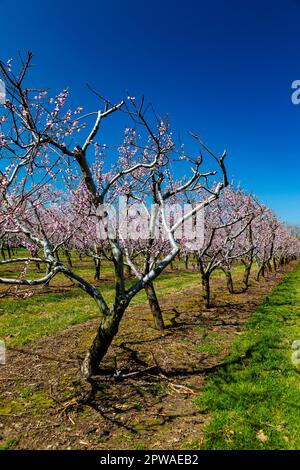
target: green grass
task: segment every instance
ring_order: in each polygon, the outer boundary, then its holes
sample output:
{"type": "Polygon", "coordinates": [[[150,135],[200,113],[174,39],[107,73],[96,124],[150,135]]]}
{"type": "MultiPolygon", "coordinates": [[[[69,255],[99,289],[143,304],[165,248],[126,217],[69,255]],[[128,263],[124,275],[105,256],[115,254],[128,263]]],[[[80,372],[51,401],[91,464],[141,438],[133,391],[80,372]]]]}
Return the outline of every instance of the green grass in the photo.
{"type": "Polygon", "coordinates": [[[294,340],[300,340],[300,263],[295,270],[286,276],[282,283],[275,288],[273,292],[258,309],[248,322],[244,333],[233,343],[230,356],[219,371],[207,381],[203,392],[196,400],[201,412],[210,414],[211,418],[205,430],[204,439],[198,443],[198,448],[205,449],[300,449],[300,376],[291,360],[292,350],[291,345],[294,340]]]}
{"type": "Polygon", "coordinates": [[[39,415],[44,413],[45,411],[53,406],[54,402],[48,395],[45,391],[41,390],[35,390],[30,387],[23,387],[19,392],[18,396],[11,400],[6,400],[8,399],[0,394],[0,416],[12,415],[13,414],[17,415],[22,412],[28,407],[30,408],[30,413],[33,415],[39,415]]]}
{"type": "Polygon", "coordinates": [[[11,450],[18,444],[19,440],[18,438],[11,438],[7,440],[6,440],[4,444],[0,445],[0,450],[11,450]]]}
{"type": "Polygon", "coordinates": [[[212,331],[208,333],[208,334],[204,339],[202,343],[197,349],[198,352],[205,353],[211,355],[215,355],[219,354],[222,349],[222,345],[220,343],[220,335],[217,333],[212,331]]]}

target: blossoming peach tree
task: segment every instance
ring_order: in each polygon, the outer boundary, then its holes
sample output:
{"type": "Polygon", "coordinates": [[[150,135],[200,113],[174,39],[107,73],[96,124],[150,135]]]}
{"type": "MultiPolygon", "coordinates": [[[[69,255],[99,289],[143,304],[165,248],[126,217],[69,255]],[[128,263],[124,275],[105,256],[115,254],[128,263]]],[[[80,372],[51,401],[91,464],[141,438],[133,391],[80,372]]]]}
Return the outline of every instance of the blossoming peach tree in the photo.
{"type": "Polygon", "coordinates": [[[15,72],[10,63],[0,62],[0,68],[6,87],[6,102],[1,106],[0,129],[0,204],[1,236],[17,236],[36,249],[31,256],[19,258],[9,255],[0,265],[24,262],[22,276],[16,279],[0,277],[0,284],[35,286],[45,284],[59,274],[66,276],[93,298],[99,310],[99,325],[93,341],[84,358],[81,368],[83,375],[90,383],[117,332],[121,320],[132,299],[159,276],[181,250],[176,233],[182,225],[218,198],[222,190],[228,183],[224,162],[226,151],[219,158],[206,148],[194,158],[187,157],[181,149],[177,152],[168,123],[153,114],[149,117],[142,98],[139,103],[131,96],[114,104],[95,93],[96,110],[83,113],[81,106],[72,110],[68,105],[69,92],[65,89],[53,98],[49,97],[47,90],[29,86],[29,73],[32,61],[30,52],[15,72]],[[65,264],[55,256],[59,246],[66,245],[82,231],[89,218],[93,219],[88,232],[93,240],[105,233],[110,252],[115,276],[113,306],[109,305],[100,289],[74,271],[69,263],[65,264]],[[139,199],[145,206],[152,200],[156,208],[150,220],[147,240],[143,242],[146,255],[143,269],[134,266],[132,255],[132,242],[127,240],[119,224],[115,224],[107,207],[125,193],[130,200],[139,199]],[[100,134],[102,124],[117,114],[129,121],[123,142],[119,147],[105,147],[100,134]],[[174,198],[198,191],[204,187],[201,198],[186,212],[168,222],[166,217],[168,203],[174,198]],[[74,210],[74,198],[77,202],[77,211],[85,211],[85,216],[80,219],[72,217],[68,225],[62,223],[61,211],[74,210]],[[44,264],[48,269],[35,279],[28,278],[28,266],[32,263],[44,264]],[[137,276],[135,281],[127,288],[123,269],[127,262],[135,270],[137,276]],[[177,159],[187,166],[192,174],[184,178],[176,176],[177,159]],[[158,224],[164,233],[164,245],[162,250],[154,235],[158,224]],[[211,171],[202,171],[204,156],[212,159],[211,171]],[[218,170],[220,174],[219,183],[211,184],[218,170]]]}

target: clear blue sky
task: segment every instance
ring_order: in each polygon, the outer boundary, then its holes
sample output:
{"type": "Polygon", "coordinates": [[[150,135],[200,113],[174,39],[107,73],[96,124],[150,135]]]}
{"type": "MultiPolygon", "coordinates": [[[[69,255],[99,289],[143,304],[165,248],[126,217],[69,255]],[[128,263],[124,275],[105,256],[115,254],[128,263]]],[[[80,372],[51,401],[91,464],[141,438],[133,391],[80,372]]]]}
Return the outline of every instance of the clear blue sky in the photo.
{"type": "Polygon", "coordinates": [[[36,85],[49,86],[57,90],[69,85],[77,104],[91,103],[94,99],[85,87],[86,81],[95,86],[105,96],[117,100],[129,90],[132,95],[144,94],[160,114],[170,113],[173,131],[184,138],[186,130],[194,130],[216,151],[228,150],[229,173],[248,190],[252,191],[273,208],[283,220],[293,223],[300,223],[300,105],[296,106],[291,103],[291,82],[300,78],[300,0],[204,1],[124,0],[41,1],[1,0],[0,54],[2,59],[14,58],[18,51],[32,50],[37,68],[33,72],[36,85]]]}

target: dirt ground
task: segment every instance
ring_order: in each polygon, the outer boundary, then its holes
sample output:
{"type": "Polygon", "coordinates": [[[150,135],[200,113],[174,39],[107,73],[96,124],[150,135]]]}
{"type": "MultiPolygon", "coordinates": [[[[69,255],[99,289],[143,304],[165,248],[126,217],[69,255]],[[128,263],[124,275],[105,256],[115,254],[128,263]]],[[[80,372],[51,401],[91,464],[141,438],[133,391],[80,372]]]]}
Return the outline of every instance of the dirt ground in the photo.
{"type": "MultiPolygon", "coordinates": [[[[97,327],[97,319],[74,326],[52,336],[46,337],[22,347],[8,350],[7,364],[0,367],[0,447],[22,449],[178,449],[192,446],[194,441],[201,441],[202,431],[210,416],[199,413],[193,400],[200,392],[206,378],[227,357],[232,339],[240,334],[246,320],[284,275],[283,271],[270,275],[268,279],[259,283],[253,280],[247,293],[230,295],[226,291],[223,278],[214,279],[213,290],[217,300],[216,306],[208,310],[204,309],[200,297],[201,289],[187,289],[160,299],[161,305],[169,327],[162,334],[151,327],[151,314],[147,306],[135,306],[129,309],[121,325],[120,330],[102,365],[102,374],[99,380],[96,398],[87,405],[77,405],[76,401],[82,386],[79,371],[80,360],[91,341],[97,327]],[[121,371],[122,377],[115,377],[116,370],[121,371]]],[[[292,262],[284,271],[289,271],[295,266],[292,262]]]]}

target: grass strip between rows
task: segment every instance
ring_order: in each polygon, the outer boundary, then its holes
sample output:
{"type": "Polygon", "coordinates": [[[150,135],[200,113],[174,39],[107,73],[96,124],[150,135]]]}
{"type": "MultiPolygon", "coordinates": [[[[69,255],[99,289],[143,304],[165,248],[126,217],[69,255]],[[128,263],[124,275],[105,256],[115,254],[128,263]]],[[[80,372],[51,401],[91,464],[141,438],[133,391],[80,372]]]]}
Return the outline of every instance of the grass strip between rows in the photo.
{"type": "Polygon", "coordinates": [[[300,340],[300,263],[295,270],[288,274],[284,279],[265,300],[252,316],[241,335],[233,342],[230,356],[218,371],[208,379],[203,392],[196,400],[201,412],[212,414],[206,429],[202,441],[190,443],[188,447],[206,449],[300,449],[300,372],[291,360],[293,350],[291,346],[294,340],[300,340]]]}

